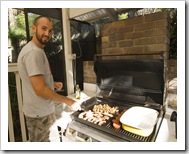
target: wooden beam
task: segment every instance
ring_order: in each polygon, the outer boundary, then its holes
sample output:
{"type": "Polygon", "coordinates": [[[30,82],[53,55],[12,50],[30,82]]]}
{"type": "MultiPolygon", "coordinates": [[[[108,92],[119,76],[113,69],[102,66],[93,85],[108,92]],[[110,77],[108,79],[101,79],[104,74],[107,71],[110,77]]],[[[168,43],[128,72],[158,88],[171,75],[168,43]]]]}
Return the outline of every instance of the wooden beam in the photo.
{"type": "MultiPolygon", "coordinates": [[[[112,21],[118,21],[115,19],[118,19],[118,14],[125,13],[127,12],[140,10],[142,8],[123,8],[115,10],[113,8],[109,9],[111,8],[106,8],[104,12],[105,13],[95,13],[95,17],[94,15],[92,16],[88,16],[91,14],[88,12],[89,14],[86,13],[78,16],[77,17],[73,17],[76,19],[82,21],[90,22],[95,21],[99,19],[105,18],[108,17],[112,18],[112,21]],[[86,15],[86,17],[80,18],[85,15],[86,15]]],[[[94,12],[96,11],[95,9],[94,12]]],[[[99,8],[98,10],[100,10],[99,8]]]]}
{"type": "Polygon", "coordinates": [[[18,104],[18,108],[19,112],[20,122],[22,137],[22,141],[25,142],[27,141],[27,135],[26,130],[25,119],[24,114],[22,110],[23,105],[22,96],[21,84],[20,77],[18,72],[15,73],[16,79],[16,84],[17,92],[18,104]]]}
{"type": "Polygon", "coordinates": [[[117,21],[118,19],[118,14],[113,10],[115,9],[109,8],[104,9],[107,11],[108,15],[112,21],[117,21]]]}
{"type": "Polygon", "coordinates": [[[18,63],[9,63],[8,66],[8,72],[14,72],[18,71],[17,64],[18,63]]]}
{"type": "Polygon", "coordinates": [[[11,142],[15,142],[14,132],[13,123],[12,116],[12,112],[10,98],[10,93],[7,95],[9,95],[8,98],[8,122],[9,136],[9,141],[11,142]]]}
{"type": "Polygon", "coordinates": [[[69,95],[74,93],[74,89],[73,72],[72,59],[73,53],[72,55],[71,41],[70,26],[69,9],[70,8],[63,8],[62,11],[63,30],[64,34],[64,49],[65,53],[64,51],[65,57],[65,66],[66,64],[65,68],[67,84],[67,94],[69,95]]]}
{"type": "Polygon", "coordinates": [[[71,19],[82,15],[87,13],[100,9],[98,8],[70,8],[69,11],[69,18],[71,19]]]}

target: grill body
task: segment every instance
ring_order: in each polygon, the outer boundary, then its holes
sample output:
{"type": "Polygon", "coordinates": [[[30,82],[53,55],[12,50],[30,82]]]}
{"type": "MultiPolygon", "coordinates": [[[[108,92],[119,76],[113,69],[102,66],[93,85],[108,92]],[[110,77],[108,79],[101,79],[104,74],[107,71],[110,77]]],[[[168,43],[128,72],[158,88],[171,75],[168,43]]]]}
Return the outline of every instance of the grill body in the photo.
{"type": "Polygon", "coordinates": [[[107,104],[111,106],[119,106],[119,112],[121,112],[126,109],[126,110],[134,106],[139,106],[151,108],[157,110],[159,113],[156,125],[155,125],[152,133],[147,137],[142,136],[131,133],[127,131],[122,128],[118,129],[114,129],[112,125],[112,118],[105,124],[101,126],[98,125],[79,118],[78,119],[78,115],[83,111],[74,112],[71,116],[73,121],[69,123],[66,132],[66,136],[73,139],[77,141],[89,141],[98,142],[96,141],[105,142],[109,141],[132,142],[154,142],[158,134],[165,113],[164,102],[164,89],[165,85],[164,78],[164,64],[163,60],[96,60],[94,66],[94,70],[96,74],[97,78],[97,84],[99,88],[99,91],[96,96],[82,103],[82,108],[86,110],[91,110],[94,105],[101,104],[107,104]]]}

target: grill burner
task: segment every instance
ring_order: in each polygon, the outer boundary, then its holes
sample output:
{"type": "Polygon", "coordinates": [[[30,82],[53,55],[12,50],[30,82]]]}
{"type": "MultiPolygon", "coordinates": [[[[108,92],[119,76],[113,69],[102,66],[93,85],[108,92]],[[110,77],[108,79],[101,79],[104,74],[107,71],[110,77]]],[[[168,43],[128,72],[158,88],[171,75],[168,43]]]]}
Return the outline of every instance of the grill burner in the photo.
{"type": "Polygon", "coordinates": [[[165,112],[163,104],[164,99],[164,65],[162,60],[96,60],[95,62],[94,69],[97,76],[97,84],[100,90],[100,92],[94,97],[82,103],[82,107],[85,111],[92,110],[93,106],[99,104],[107,104],[112,107],[117,105],[119,108],[119,114],[124,110],[134,106],[141,106],[151,108],[157,110],[159,113],[158,117],[157,122],[154,127],[152,134],[147,137],[142,136],[131,133],[127,131],[122,128],[116,130],[112,125],[112,118],[108,120],[106,124],[99,126],[98,125],[79,118],[77,117],[81,112],[78,111],[73,113],[71,116],[73,120],[68,126],[67,133],[67,137],[76,137],[86,138],[82,141],[118,141],[141,142],[154,142],[158,134],[165,112]]]}

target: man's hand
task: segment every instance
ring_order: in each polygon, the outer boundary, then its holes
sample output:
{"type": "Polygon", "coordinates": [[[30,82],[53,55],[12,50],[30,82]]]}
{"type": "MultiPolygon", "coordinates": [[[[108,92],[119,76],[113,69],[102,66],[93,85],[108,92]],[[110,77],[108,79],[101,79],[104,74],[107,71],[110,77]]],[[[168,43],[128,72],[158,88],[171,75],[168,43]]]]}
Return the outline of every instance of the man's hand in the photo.
{"type": "Polygon", "coordinates": [[[63,86],[63,83],[61,82],[54,82],[54,88],[57,90],[61,90],[63,86]]]}
{"type": "Polygon", "coordinates": [[[70,107],[71,110],[74,111],[78,111],[79,110],[80,112],[81,108],[81,107],[79,103],[78,102],[74,102],[70,107]]]}

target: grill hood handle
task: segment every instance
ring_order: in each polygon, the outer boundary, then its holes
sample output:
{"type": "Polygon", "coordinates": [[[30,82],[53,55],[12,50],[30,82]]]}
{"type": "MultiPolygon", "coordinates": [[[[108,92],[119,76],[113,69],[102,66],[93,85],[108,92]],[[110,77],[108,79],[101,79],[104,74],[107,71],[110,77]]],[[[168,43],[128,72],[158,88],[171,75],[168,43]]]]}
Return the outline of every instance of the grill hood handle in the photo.
{"type": "Polygon", "coordinates": [[[159,110],[162,109],[162,105],[156,103],[146,102],[145,103],[145,107],[147,107],[154,108],[159,110]]]}

